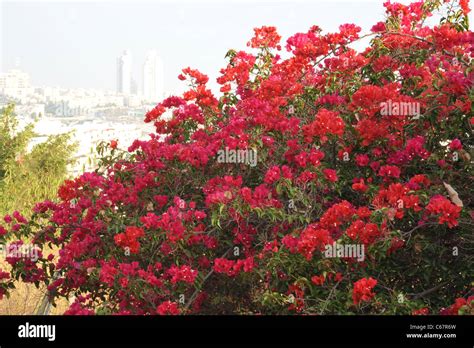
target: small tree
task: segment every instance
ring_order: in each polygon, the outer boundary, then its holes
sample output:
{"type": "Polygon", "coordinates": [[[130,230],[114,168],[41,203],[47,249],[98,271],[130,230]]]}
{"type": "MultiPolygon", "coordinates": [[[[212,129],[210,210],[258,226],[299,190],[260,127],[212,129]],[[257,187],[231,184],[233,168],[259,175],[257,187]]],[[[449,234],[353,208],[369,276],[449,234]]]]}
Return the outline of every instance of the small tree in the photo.
{"type": "Polygon", "coordinates": [[[60,183],[67,177],[67,166],[73,163],[72,157],[76,148],[76,144],[72,144],[70,134],[63,134],[51,136],[44,142],[36,145],[28,152],[28,145],[35,136],[34,129],[34,124],[28,124],[23,130],[18,130],[18,121],[14,113],[14,105],[9,105],[1,111],[0,118],[0,214],[4,215],[17,210],[26,213],[31,209],[36,202],[54,198],[60,183]]]}

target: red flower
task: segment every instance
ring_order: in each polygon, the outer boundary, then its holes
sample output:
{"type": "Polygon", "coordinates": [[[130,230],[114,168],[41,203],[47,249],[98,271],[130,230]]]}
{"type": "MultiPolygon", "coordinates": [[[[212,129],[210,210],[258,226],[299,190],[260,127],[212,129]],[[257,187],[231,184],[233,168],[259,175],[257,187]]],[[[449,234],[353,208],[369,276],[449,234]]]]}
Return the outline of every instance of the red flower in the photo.
{"type": "Polygon", "coordinates": [[[458,298],[456,299],[454,304],[447,308],[441,310],[440,313],[442,315],[459,315],[459,311],[463,308],[474,307],[474,296],[470,296],[470,297],[466,299],[464,298],[458,298]]]}
{"type": "Polygon", "coordinates": [[[360,217],[359,218],[363,219],[368,218],[370,217],[372,213],[368,207],[363,206],[363,207],[358,208],[356,212],[356,215],[360,217]]]}
{"type": "Polygon", "coordinates": [[[430,156],[430,152],[429,152],[424,148],[425,140],[424,136],[417,136],[407,141],[405,149],[397,151],[390,155],[388,159],[387,158],[387,163],[399,165],[405,164],[410,162],[417,157],[426,160],[430,156]]]}
{"type": "Polygon", "coordinates": [[[157,203],[159,209],[163,207],[167,204],[168,200],[168,196],[164,195],[156,195],[153,197],[155,202],[157,203]]]}
{"type": "MultiPolygon", "coordinates": [[[[170,96],[146,113],[145,122],[153,122],[156,131],[146,140],[135,140],[122,156],[106,160],[100,169],[64,182],[54,203],[49,201],[35,205],[34,214],[6,216],[0,227],[0,239],[25,247],[18,238],[39,246],[39,250],[59,250],[35,261],[9,253],[11,279],[0,270],[0,297],[6,293],[16,275],[27,282],[49,281],[48,289],[53,296],[88,294],[70,307],[67,314],[87,314],[105,309],[113,314],[164,314],[228,312],[287,313],[288,309],[310,314],[322,287],[329,283],[345,282],[332,290],[339,300],[349,285],[354,304],[374,300],[376,280],[368,278],[346,284],[352,275],[376,269],[382,280],[391,274],[387,263],[381,259],[402,257],[400,250],[406,243],[399,232],[432,221],[452,227],[458,224],[462,209],[446,196],[431,197],[433,192],[446,192],[442,178],[468,183],[469,175],[464,170],[470,159],[462,144],[474,124],[471,95],[473,73],[468,64],[473,56],[472,32],[458,28],[445,20],[440,26],[427,19],[431,14],[421,0],[407,6],[387,1],[387,21],[374,25],[374,38],[365,51],[356,51],[348,45],[359,37],[360,27],[343,24],[336,33],[326,33],[316,26],[289,38],[285,58],[273,53],[281,39],[274,27],[257,28],[249,44],[255,54],[230,50],[227,55],[228,61],[217,80],[222,92],[216,97],[208,87],[209,77],[194,69],[186,68],[179,77],[190,86],[181,96],[170,96]],[[361,242],[369,253],[368,262],[356,263],[349,259],[326,259],[320,252],[335,241],[361,242]],[[199,276],[213,273],[186,310],[179,296],[195,294],[199,276]],[[286,299],[278,305],[261,299],[267,292],[286,299]],[[258,151],[257,167],[248,154],[251,149],[258,151]],[[62,275],[58,280],[46,279],[57,269],[62,275]],[[237,153],[226,152],[224,161],[219,154],[224,147],[237,153]],[[232,291],[236,284],[243,282],[240,291],[232,291]],[[457,150],[463,161],[454,161],[457,150]],[[219,258],[231,246],[230,255],[219,258]]],[[[381,288],[383,300],[371,309],[378,313],[394,312],[393,292],[381,288]]],[[[471,300],[459,299],[442,313],[459,314],[472,312],[471,300]]],[[[456,13],[468,10],[467,0],[446,0],[456,13]]],[[[396,293],[410,286],[411,277],[393,285],[396,293]]],[[[359,308],[341,301],[341,312],[359,312],[359,308]]],[[[453,286],[460,289],[470,286],[460,275],[453,286]]],[[[119,141],[106,139],[109,152],[118,147],[119,141]]],[[[436,244],[439,250],[450,247],[449,239],[436,244]]],[[[460,262],[467,262],[467,255],[460,253],[460,262]]],[[[423,315],[427,310],[420,308],[412,312],[423,315]]],[[[440,241],[429,237],[425,242],[436,243],[440,241]]],[[[407,259],[413,269],[417,260],[407,259]]],[[[426,270],[415,268],[418,277],[426,270]]]]}
{"type": "Polygon", "coordinates": [[[368,189],[368,186],[365,184],[364,179],[359,179],[361,180],[357,180],[357,182],[353,183],[352,187],[355,191],[364,192],[368,189]]]}
{"type": "Polygon", "coordinates": [[[111,140],[109,144],[110,148],[112,149],[116,149],[118,144],[118,141],[116,140],[111,140]]]}
{"type": "Polygon", "coordinates": [[[305,229],[301,234],[301,236],[297,246],[298,252],[305,256],[309,260],[311,259],[315,250],[323,250],[327,244],[332,244],[333,240],[330,235],[329,231],[322,229],[317,229],[311,226],[305,229]]]}
{"type": "Polygon", "coordinates": [[[173,265],[168,271],[172,278],[171,279],[171,283],[175,284],[181,281],[189,284],[193,284],[198,274],[198,270],[191,269],[191,267],[186,265],[180,266],[173,265]]]}
{"type": "Polygon", "coordinates": [[[101,281],[109,286],[113,286],[115,279],[115,278],[118,273],[118,269],[114,267],[114,265],[110,263],[106,263],[104,262],[101,269],[99,277],[100,281],[101,281]]]}
{"type": "Polygon", "coordinates": [[[4,218],[5,223],[10,224],[13,220],[11,216],[9,215],[5,215],[4,218]]]}
{"type": "Polygon", "coordinates": [[[6,272],[5,272],[0,269],[0,281],[4,280],[5,279],[9,279],[10,277],[10,273],[6,272]]]}
{"type": "Polygon", "coordinates": [[[324,283],[325,279],[324,275],[316,276],[316,275],[311,278],[312,283],[314,283],[316,285],[322,285],[324,283]]]}
{"type": "Polygon", "coordinates": [[[215,272],[220,273],[224,273],[230,275],[234,275],[233,268],[235,264],[234,260],[230,260],[223,258],[217,258],[214,260],[214,264],[213,268],[215,272]]]}
{"type": "Polygon", "coordinates": [[[362,301],[369,302],[376,294],[371,290],[377,285],[377,280],[371,278],[363,278],[354,283],[353,293],[352,295],[353,299],[353,303],[357,305],[362,301]]]}
{"type": "Polygon", "coordinates": [[[213,268],[216,273],[223,273],[229,276],[235,276],[242,271],[247,272],[251,272],[255,265],[253,257],[247,257],[249,258],[236,260],[236,261],[223,258],[216,258],[214,261],[214,266],[213,268]]]}
{"type": "Polygon", "coordinates": [[[374,32],[382,32],[386,30],[386,27],[384,22],[378,22],[378,23],[373,26],[372,25],[371,31],[374,32]]]}
{"type": "Polygon", "coordinates": [[[284,246],[293,253],[297,251],[298,241],[300,240],[296,237],[291,235],[286,235],[282,238],[281,243],[284,246]]]}
{"type": "Polygon", "coordinates": [[[369,156],[365,154],[359,154],[357,155],[356,156],[356,164],[359,166],[363,167],[368,165],[370,161],[369,156]]]}
{"type": "Polygon", "coordinates": [[[323,173],[325,177],[325,178],[331,182],[336,182],[338,179],[336,172],[336,170],[332,169],[325,169],[324,168],[323,173]]]}
{"type": "Polygon", "coordinates": [[[268,184],[272,184],[276,181],[280,179],[280,168],[277,166],[272,166],[267,172],[264,179],[264,182],[268,184]]]}
{"type": "Polygon", "coordinates": [[[62,200],[67,201],[71,200],[71,199],[75,198],[76,194],[75,182],[72,180],[65,180],[58,190],[58,195],[62,200]]]}
{"type": "Polygon", "coordinates": [[[64,315],[94,315],[95,313],[94,311],[83,307],[80,302],[74,302],[64,313],[64,315]]]}
{"type": "Polygon", "coordinates": [[[271,26],[270,27],[266,26],[262,26],[261,28],[254,28],[255,35],[247,45],[253,48],[265,47],[272,48],[278,48],[278,45],[281,39],[281,37],[277,32],[276,28],[271,26]]]}
{"type": "Polygon", "coordinates": [[[162,315],[176,315],[180,314],[179,308],[177,302],[165,301],[160,304],[156,309],[157,314],[162,315]]]}
{"type": "Polygon", "coordinates": [[[469,0],[460,0],[459,3],[464,15],[466,16],[468,15],[470,11],[469,4],[469,0]]]}
{"type": "Polygon", "coordinates": [[[355,128],[358,132],[363,140],[362,143],[363,146],[367,146],[379,139],[384,139],[388,136],[389,132],[387,125],[377,121],[370,119],[361,119],[357,124],[355,128]]]}
{"type": "Polygon", "coordinates": [[[396,237],[394,237],[391,241],[389,249],[387,251],[387,255],[389,255],[393,253],[397,250],[401,248],[405,245],[405,241],[396,237]]]}
{"type": "Polygon", "coordinates": [[[415,310],[412,311],[412,315],[428,315],[429,313],[429,309],[426,307],[425,307],[415,310]]]}
{"type": "Polygon", "coordinates": [[[329,229],[336,228],[346,222],[350,221],[355,213],[356,212],[353,206],[347,201],[342,201],[342,202],[335,204],[328,209],[326,211],[321,218],[319,224],[321,227],[329,229]]]}
{"type": "Polygon", "coordinates": [[[413,176],[407,184],[407,187],[413,190],[419,190],[422,186],[427,187],[431,184],[430,180],[424,175],[423,174],[420,174],[413,176]]]}
{"type": "Polygon", "coordinates": [[[344,132],[345,125],[342,119],[337,112],[328,110],[323,108],[318,111],[313,122],[303,127],[303,131],[307,141],[311,142],[313,137],[317,136],[320,137],[322,143],[326,142],[328,135],[333,135],[342,136],[344,132]]]}
{"type": "Polygon", "coordinates": [[[292,284],[288,286],[288,290],[287,294],[291,296],[292,300],[290,306],[287,308],[291,311],[295,311],[300,312],[304,309],[305,302],[304,301],[304,290],[300,285],[296,284],[292,284]]]}
{"type": "Polygon", "coordinates": [[[379,228],[376,224],[372,223],[366,223],[361,220],[357,220],[352,223],[346,231],[346,234],[352,239],[358,238],[361,242],[367,245],[373,244],[377,238],[381,235],[379,228]]]}
{"type": "Polygon", "coordinates": [[[208,81],[209,79],[207,75],[203,74],[197,70],[196,69],[192,69],[189,67],[182,69],[183,75],[180,75],[180,80],[185,80],[185,76],[187,75],[191,77],[198,85],[205,85],[208,81]]]}
{"type": "Polygon", "coordinates": [[[446,198],[440,195],[438,195],[431,198],[429,203],[426,207],[427,212],[432,215],[438,215],[439,219],[438,218],[439,224],[447,223],[448,227],[451,228],[458,225],[458,220],[462,208],[454,204],[446,198]]]}
{"type": "Polygon", "coordinates": [[[385,178],[389,178],[390,177],[395,178],[399,178],[401,173],[400,169],[397,166],[385,165],[379,168],[378,175],[379,175],[385,178]]]}
{"type": "Polygon", "coordinates": [[[136,240],[140,237],[144,236],[144,229],[132,226],[131,226],[126,228],[125,233],[120,233],[114,236],[114,240],[117,245],[124,248],[129,248],[130,253],[138,253],[140,247],[140,243],[136,240]]]}
{"type": "Polygon", "coordinates": [[[12,217],[16,219],[18,223],[22,224],[26,224],[28,222],[18,211],[14,211],[12,215],[14,216],[12,217]]]}
{"type": "Polygon", "coordinates": [[[230,91],[231,90],[231,86],[230,84],[226,84],[224,85],[220,88],[220,90],[221,92],[226,93],[230,91]]]}

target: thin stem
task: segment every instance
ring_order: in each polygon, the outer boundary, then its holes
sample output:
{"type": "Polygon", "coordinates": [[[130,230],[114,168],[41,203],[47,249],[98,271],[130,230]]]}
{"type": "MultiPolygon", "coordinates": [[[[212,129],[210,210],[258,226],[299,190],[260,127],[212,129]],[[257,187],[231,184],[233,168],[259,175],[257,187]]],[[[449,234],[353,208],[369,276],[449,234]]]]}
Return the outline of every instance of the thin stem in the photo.
{"type": "MultiPolygon", "coordinates": [[[[200,287],[196,289],[190,298],[185,306],[185,309],[188,310],[191,305],[195,300],[196,299],[198,294],[201,290],[204,284],[209,277],[214,273],[214,269],[211,269],[208,273],[204,278],[202,282],[200,287]]],[[[232,249],[232,248],[231,246],[221,257],[224,258],[232,249]]]]}

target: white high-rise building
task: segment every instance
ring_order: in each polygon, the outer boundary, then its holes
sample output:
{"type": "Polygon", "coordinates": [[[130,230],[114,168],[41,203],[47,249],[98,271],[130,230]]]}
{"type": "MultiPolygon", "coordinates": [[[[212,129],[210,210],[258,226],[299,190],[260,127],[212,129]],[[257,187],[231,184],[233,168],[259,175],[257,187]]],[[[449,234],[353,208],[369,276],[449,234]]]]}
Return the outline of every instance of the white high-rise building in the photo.
{"type": "Polygon", "coordinates": [[[132,57],[130,51],[125,50],[121,56],[117,58],[117,92],[126,95],[131,95],[132,67],[132,57]]]}
{"type": "Polygon", "coordinates": [[[33,92],[33,90],[30,84],[30,76],[26,73],[18,69],[12,69],[6,73],[0,74],[0,94],[4,94],[15,98],[22,99],[33,92]]]}
{"type": "Polygon", "coordinates": [[[155,49],[147,53],[146,59],[143,68],[143,93],[144,97],[147,101],[154,102],[159,102],[163,98],[164,74],[164,70],[163,63],[155,49]]]}

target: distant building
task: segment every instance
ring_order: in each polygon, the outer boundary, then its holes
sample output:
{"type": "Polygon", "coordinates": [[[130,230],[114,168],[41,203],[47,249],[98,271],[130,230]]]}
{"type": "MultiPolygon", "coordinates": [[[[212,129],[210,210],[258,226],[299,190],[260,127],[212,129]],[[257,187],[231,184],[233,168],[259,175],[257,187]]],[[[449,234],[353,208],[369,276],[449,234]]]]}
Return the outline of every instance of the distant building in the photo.
{"type": "Polygon", "coordinates": [[[135,79],[132,78],[131,81],[131,94],[133,95],[137,95],[138,93],[138,85],[135,79]]]}
{"type": "Polygon", "coordinates": [[[132,91],[132,57],[130,51],[125,50],[121,56],[117,58],[117,93],[126,95],[130,95],[132,91]]]}
{"type": "Polygon", "coordinates": [[[12,69],[6,73],[0,74],[0,93],[14,98],[20,99],[24,99],[27,95],[32,93],[33,91],[30,84],[30,76],[26,73],[20,70],[16,69],[12,69]]]}
{"type": "Polygon", "coordinates": [[[163,97],[164,74],[164,70],[162,61],[155,50],[153,50],[148,52],[143,68],[143,92],[144,98],[148,101],[152,102],[156,102],[160,101],[163,97]]]}
{"type": "Polygon", "coordinates": [[[15,113],[22,118],[29,119],[33,119],[39,117],[41,117],[45,115],[45,104],[30,104],[28,105],[16,105],[15,108],[15,113]]]}

